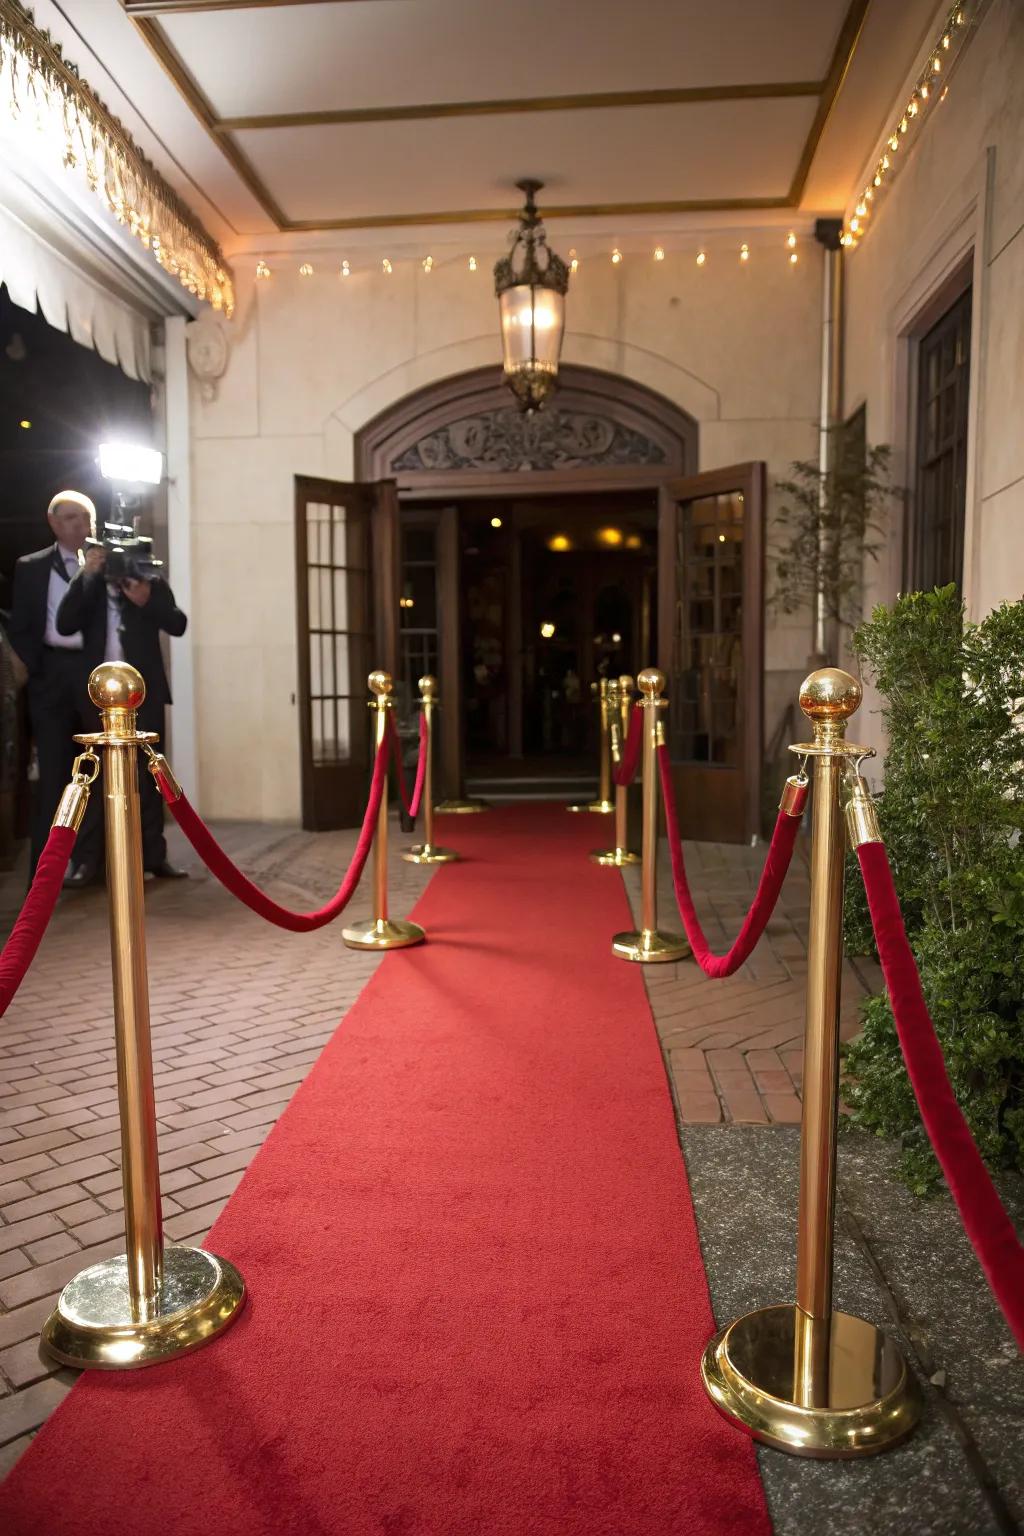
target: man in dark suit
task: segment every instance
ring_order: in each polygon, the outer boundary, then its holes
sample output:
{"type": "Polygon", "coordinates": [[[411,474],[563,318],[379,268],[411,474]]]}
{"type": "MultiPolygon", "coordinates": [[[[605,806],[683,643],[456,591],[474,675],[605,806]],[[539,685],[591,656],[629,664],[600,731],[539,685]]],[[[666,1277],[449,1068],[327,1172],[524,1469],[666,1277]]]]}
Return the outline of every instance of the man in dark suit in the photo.
{"type": "MultiPolygon", "coordinates": [[[[82,635],[59,633],[56,623],[57,611],[72,576],[79,570],[82,548],[95,523],[95,507],[89,498],[73,490],[55,495],[46,514],[56,542],[16,562],[8,633],[9,643],[26,668],[29,716],[37,753],[39,777],[31,834],[31,874],[35,868],[77,751],[72,735],[97,729],[97,714],[87,695],[89,665],[82,635]]],[[[101,857],[102,829],[100,795],[93,795],[77,840],[69,881],[79,867],[96,871],[101,857]]]]}
{"type": "MultiPolygon", "coordinates": [[[[105,571],[106,553],[100,546],[86,549],[82,564],[65,589],[56,617],[56,628],[61,635],[81,634],[87,672],[104,661],[124,660],[139,670],[146,684],[146,698],[138,714],[139,731],[155,731],[163,741],[165,733],[165,707],[172,703],[160,643],[160,632],[181,637],[187,626],[187,617],[176,605],[169,584],[161,577],[108,579],[105,571]]],[[[163,802],[152,778],[141,759],[139,778],[144,869],[161,878],[181,878],[186,874],[168,861],[163,821],[163,802]]],[[[71,883],[87,883],[95,873],[86,868],[76,882],[72,871],[71,883]]]]}

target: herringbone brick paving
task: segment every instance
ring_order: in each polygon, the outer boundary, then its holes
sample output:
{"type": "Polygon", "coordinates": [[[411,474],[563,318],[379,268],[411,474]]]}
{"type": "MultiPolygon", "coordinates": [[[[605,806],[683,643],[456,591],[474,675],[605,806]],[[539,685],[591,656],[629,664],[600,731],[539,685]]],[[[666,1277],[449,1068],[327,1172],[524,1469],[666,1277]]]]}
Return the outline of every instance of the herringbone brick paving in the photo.
{"type": "MultiPolygon", "coordinates": [[[[193,870],[190,882],[147,884],[152,1023],[165,1229],[172,1240],[201,1242],[271,1127],[379,961],[343,947],[336,924],[308,937],[283,933],[250,914],[201,871],[172,833],[172,855],[193,870]]],[[[75,1378],[39,1355],[38,1332],[62,1287],[80,1268],[123,1249],[119,1130],[110,1012],[109,948],[105,893],[98,889],[64,896],[31,973],[0,1027],[0,1476],[12,1464],[75,1378]]],[[[711,983],[691,963],[645,968],[645,979],[682,1119],[692,1122],[790,1122],[798,1119],[807,901],[806,870],[797,858],[765,943],[734,978],[711,983]]],[[[232,856],[280,901],[303,909],[316,905],[334,889],[351,853],[356,833],[306,834],[289,829],[235,825],[218,829],[232,856]]],[[[687,844],[692,881],[712,944],[725,948],[752,896],[764,850],[687,844]]],[[[413,905],[431,874],[397,858],[404,840],[395,828],[392,835],[391,907],[399,915],[413,905]]],[[[23,893],[23,874],[0,880],[0,932],[6,935],[23,893]]],[[[849,965],[844,980],[844,1035],[853,1032],[863,980],[849,965]]],[[[668,875],[659,895],[663,926],[678,926],[668,875]]],[[[369,910],[369,876],[351,911],[369,910]]],[[[631,870],[627,883],[636,902],[640,883],[631,870]]]]}

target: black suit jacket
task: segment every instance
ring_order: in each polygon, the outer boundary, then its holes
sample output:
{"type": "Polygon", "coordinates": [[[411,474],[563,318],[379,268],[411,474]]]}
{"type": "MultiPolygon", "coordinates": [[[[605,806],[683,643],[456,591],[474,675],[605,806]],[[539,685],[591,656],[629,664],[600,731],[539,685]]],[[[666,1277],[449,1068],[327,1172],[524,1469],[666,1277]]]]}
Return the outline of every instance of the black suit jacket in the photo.
{"type": "MultiPolygon", "coordinates": [[[[141,608],[121,595],[121,636],[125,660],[140,671],[146,684],[147,705],[170,705],[171,695],[164,667],[159,637],[162,630],[173,636],[182,636],[187,626],[187,616],[177,607],[170,587],[161,577],[152,580],[150,600],[141,608]]],[[[71,580],[57,613],[56,626],[61,634],[83,633],[85,660],[90,670],[105,660],[107,621],[107,583],[103,571],[88,571],[83,568],[71,580]]]]}
{"type": "Polygon", "coordinates": [[[63,563],[59,558],[57,545],[53,544],[44,549],[19,559],[15,566],[10,620],[8,626],[8,637],[13,648],[27,668],[30,677],[41,669],[42,665],[50,572],[54,569],[66,579],[63,563]]]}

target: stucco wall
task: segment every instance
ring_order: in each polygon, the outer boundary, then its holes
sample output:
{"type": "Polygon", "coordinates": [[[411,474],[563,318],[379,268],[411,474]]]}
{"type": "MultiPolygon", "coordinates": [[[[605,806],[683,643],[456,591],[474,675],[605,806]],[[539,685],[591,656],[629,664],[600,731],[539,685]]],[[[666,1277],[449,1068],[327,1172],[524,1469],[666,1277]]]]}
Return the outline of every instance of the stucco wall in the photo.
{"type": "MultiPolygon", "coordinates": [[[[480,269],[470,274],[465,251],[448,249],[428,276],[415,261],[398,261],[390,278],[375,268],[338,278],[339,252],[319,252],[313,278],[300,278],[297,259],[275,261],[270,281],[254,281],[254,260],[235,260],[241,306],[231,326],[231,360],[214,402],[192,401],[194,614],[200,802],[212,816],[294,820],[300,811],[292,477],[297,473],[352,478],[354,433],[379,411],[419,386],[475,366],[500,363],[497,315],[488,268],[502,241],[496,231],[493,252],[476,248],[480,269]]],[[[692,247],[655,264],[649,254],[630,255],[616,268],[606,258],[583,263],[570,293],[564,358],[627,376],[659,391],[698,419],[700,469],[751,459],[767,460],[770,478],[816,450],[821,263],[814,241],[803,242],[799,264],[790,266],[780,232],[770,231],[744,266],[737,260],[741,235],[707,244],[708,262],[698,269],[692,247]]],[[[766,728],[770,734],[809,650],[809,620],[783,625],[768,619],[766,728]]],[[[559,249],[569,248],[573,236],[560,228],[551,235],[559,249]]]]}

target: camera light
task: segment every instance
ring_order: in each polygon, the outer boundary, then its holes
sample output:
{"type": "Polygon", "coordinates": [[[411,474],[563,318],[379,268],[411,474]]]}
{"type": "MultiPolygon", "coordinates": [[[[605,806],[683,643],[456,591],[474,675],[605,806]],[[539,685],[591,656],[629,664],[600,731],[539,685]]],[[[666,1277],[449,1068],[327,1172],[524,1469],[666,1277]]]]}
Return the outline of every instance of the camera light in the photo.
{"type": "Polygon", "coordinates": [[[102,476],[108,480],[159,485],[163,476],[162,454],[157,450],[142,445],[119,443],[100,443],[99,448],[99,465],[102,476]]]}

